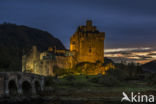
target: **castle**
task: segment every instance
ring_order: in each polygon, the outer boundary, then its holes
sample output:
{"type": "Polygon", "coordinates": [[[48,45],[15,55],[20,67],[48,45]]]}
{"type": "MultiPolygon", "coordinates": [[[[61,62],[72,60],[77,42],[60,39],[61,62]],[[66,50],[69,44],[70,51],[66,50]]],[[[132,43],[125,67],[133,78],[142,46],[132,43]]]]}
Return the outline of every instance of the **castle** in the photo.
{"type": "Polygon", "coordinates": [[[41,75],[48,76],[54,76],[54,71],[53,73],[54,67],[55,66],[65,69],[69,69],[76,65],[76,64],[84,62],[95,63],[97,62],[104,63],[104,43],[105,33],[103,32],[99,32],[96,28],[96,27],[92,25],[92,21],[91,20],[87,20],[89,21],[86,21],[86,26],[79,26],[77,29],[77,30],[72,36],[70,40],[70,50],[58,50],[54,47],[49,47],[49,49],[47,51],[41,52],[38,51],[36,46],[33,46],[30,52],[22,56],[22,71],[25,72],[29,72],[41,75]]]}

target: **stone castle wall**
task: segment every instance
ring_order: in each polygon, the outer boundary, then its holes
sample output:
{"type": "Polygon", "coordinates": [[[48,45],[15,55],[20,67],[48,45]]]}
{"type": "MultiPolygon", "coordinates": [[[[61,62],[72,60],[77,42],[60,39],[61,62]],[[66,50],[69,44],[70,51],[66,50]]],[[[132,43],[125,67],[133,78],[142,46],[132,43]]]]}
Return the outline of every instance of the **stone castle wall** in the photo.
{"type": "MultiPolygon", "coordinates": [[[[36,74],[47,76],[54,76],[53,70],[54,66],[56,66],[60,68],[66,69],[71,68],[73,64],[72,65],[73,60],[72,56],[53,55],[55,54],[52,52],[46,51],[48,52],[40,52],[38,51],[36,46],[33,46],[32,50],[28,54],[23,56],[22,59],[22,69],[23,73],[24,71],[36,74]]],[[[62,51],[61,50],[57,50],[58,53],[62,53],[62,51]]],[[[64,54],[64,51],[63,52],[64,54]]]]}

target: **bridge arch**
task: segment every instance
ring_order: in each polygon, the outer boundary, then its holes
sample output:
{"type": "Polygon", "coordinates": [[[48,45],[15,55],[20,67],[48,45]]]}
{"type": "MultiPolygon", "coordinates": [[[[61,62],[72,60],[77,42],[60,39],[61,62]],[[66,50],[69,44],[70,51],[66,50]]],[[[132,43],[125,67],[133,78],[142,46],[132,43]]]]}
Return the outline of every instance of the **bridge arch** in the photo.
{"type": "Polygon", "coordinates": [[[30,81],[26,80],[24,80],[21,85],[22,91],[24,96],[25,95],[31,95],[32,93],[32,85],[30,81]]]}
{"type": "Polygon", "coordinates": [[[38,94],[41,92],[41,82],[38,80],[34,80],[34,84],[33,82],[34,86],[34,89],[37,95],[38,94]]]}
{"type": "Polygon", "coordinates": [[[18,90],[17,85],[17,84],[15,80],[9,80],[8,85],[9,95],[13,95],[13,96],[18,94],[17,88],[18,90]]]}

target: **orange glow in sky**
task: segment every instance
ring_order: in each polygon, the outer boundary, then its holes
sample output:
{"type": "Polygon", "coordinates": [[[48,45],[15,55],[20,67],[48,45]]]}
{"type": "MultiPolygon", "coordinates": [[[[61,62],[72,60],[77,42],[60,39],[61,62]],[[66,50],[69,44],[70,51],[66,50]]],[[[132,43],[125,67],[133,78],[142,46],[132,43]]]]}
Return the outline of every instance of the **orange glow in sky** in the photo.
{"type": "Polygon", "coordinates": [[[155,60],[156,60],[156,51],[153,49],[149,47],[144,47],[146,48],[125,48],[109,49],[105,49],[105,57],[107,57],[111,59],[116,62],[120,62],[124,60],[125,61],[129,63],[129,62],[133,62],[143,64],[150,61],[155,60]]]}

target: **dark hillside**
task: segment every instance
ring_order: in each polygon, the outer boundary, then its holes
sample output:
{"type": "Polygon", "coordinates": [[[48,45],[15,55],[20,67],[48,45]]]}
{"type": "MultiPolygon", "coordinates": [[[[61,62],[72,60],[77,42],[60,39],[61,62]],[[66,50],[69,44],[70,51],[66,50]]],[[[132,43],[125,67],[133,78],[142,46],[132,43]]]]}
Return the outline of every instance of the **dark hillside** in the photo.
{"type": "Polygon", "coordinates": [[[48,32],[33,28],[32,28],[25,26],[17,26],[19,25],[4,23],[6,24],[0,24],[0,71],[17,71],[21,70],[21,58],[22,54],[28,52],[34,44],[35,45],[36,45],[40,51],[47,50],[49,46],[55,47],[55,45],[57,49],[65,49],[64,45],[62,44],[60,40],[54,37],[49,33],[48,32]]]}
{"type": "Polygon", "coordinates": [[[156,73],[156,60],[153,60],[153,61],[146,63],[143,65],[142,64],[142,69],[145,71],[153,73],[156,73]]]}

